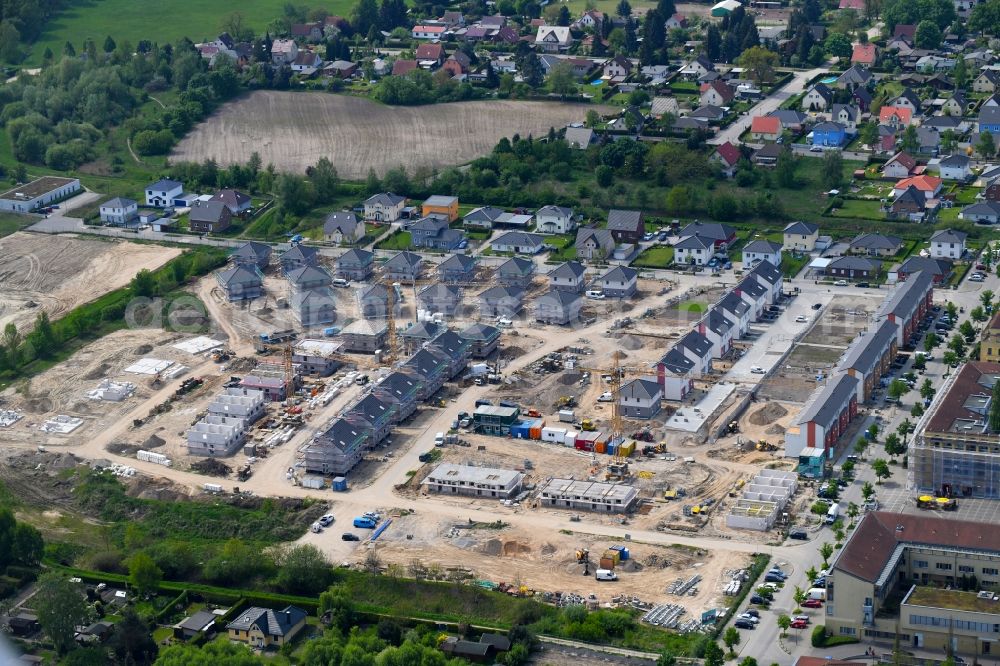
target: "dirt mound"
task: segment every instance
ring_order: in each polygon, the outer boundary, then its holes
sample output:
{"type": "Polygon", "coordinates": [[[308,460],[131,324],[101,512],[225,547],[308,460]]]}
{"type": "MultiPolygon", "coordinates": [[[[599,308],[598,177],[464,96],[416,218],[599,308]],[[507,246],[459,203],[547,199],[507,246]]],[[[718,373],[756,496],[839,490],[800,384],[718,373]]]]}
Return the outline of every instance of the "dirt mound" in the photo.
{"type": "Polygon", "coordinates": [[[779,424],[775,424],[765,429],[765,434],[772,435],[776,435],[785,433],[785,428],[779,424]]]}
{"type": "Polygon", "coordinates": [[[765,405],[749,416],[749,422],[754,425],[761,426],[768,425],[787,415],[788,411],[779,403],[772,402],[765,405]]]}
{"type": "Polygon", "coordinates": [[[92,370],[83,375],[83,379],[90,380],[94,380],[102,378],[105,376],[110,366],[107,362],[102,362],[92,370]]]}
{"type": "Polygon", "coordinates": [[[164,439],[154,434],[153,434],[143,442],[143,448],[149,449],[156,448],[162,446],[166,443],[164,439]]]}
{"type": "Polygon", "coordinates": [[[519,357],[524,355],[525,351],[521,348],[517,346],[505,346],[503,350],[504,356],[506,359],[510,359],[519,357]]]}
{"type": "Polygon", "coordinates": [[[620,338],[619,343],[624,349],[631,350],[637,350],[643,348],[644,342],[638,337],[631,335],[625,335],[620,338]]]}
{"type": "Polygon", "coordinates": [[[52,411],[54,407],[53,401],[47,397],[35,397],[24,402],[24,410],[30,413],[44,413],[52,411]]]}
{"type": "Polygon", "coordinates": [[[541,551],[542,555],[550,555],[556,552],[556,547],[551,544],[547,543],[542,546],[541,551]]]}
{"type": "Polygon", "coordinates": [[[498,539],[490,539],[481,546],[479,550],[484,554],[492,556],[501,556],[503,549],[503,543],[498,539]]]}
{"type": "Polygon", "coordinates": [[[629,559],[619,564],[618,569],[625,572],[636,572],[641,570],[645,567],[634,559],[629,559]]]}
{"type": "Polygon", "coordinates": [[[104,449],[113,454],[124,456],[134,456],[142,447],[124,442],[115,442],[107,445],[104,449]]]}
{"type": "Polygon", "coordinates": [[[531,549],[528,545],[515,541],[509,541],[503,543],[503,556],[516,556],[531,554],[531,549]]]}
{"type": "Polygon", "coordinates": [[[557,381],[564,386],[568,386],[578,384],[582,377],[582,374],[577,371],[574,370],[570,371],[566,371],[559,376],[557,381]]]}
{"type": "Polygon", "coordinates": [[[232,470],[230,466],[218,460],[210,458],[198,461],[191,465],[192,470],[207,475],[219,477],[228,477],[232,470]]]}
{"type": "Polygon", "coordinates": [[[137,356],[141,356],[149,353],[153,351],[153,345],[144,344],[137,347],[134,352],[137,356]]]}

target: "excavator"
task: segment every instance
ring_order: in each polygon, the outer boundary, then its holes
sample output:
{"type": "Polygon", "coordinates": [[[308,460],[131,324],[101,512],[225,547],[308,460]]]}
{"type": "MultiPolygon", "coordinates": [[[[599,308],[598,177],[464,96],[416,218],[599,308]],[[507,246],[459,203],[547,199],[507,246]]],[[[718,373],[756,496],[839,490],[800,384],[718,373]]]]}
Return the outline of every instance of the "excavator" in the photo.
{"type": "Polygon", "coordinates": [[[590,563],[589,556],[589,550],[585,548],[581,548],[576,551],[577,562],[583,564],[584,568],[583,575],[585,576],[589,576],[589,567],[590,563]]]}

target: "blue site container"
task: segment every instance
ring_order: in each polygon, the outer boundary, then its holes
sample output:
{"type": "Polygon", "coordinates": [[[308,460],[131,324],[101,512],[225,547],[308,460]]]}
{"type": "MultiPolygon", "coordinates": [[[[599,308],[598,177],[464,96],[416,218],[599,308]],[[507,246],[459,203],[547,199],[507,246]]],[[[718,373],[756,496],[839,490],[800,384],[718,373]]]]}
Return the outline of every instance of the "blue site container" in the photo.
{"type": "Polygon", "coordinates": [[[342,492],[347,491],[347,481],[345,477],[341,476],[339,477],[335,477],[332,481],[332,491],[342,492]]]}
{"type": "Polygon", "coordinates": [[[627,561],[629,558],[629,551],[626,547],[618,545],[610,546],[610,549],[619,553],[619,559],[622,561],[627,561]]]}
{"type": "Polygon", "coordinates": [[[606,453],[609,455],[615,455],[616,450],[618,445],[617,443],[608,442],[606,445],[606,453]]]}

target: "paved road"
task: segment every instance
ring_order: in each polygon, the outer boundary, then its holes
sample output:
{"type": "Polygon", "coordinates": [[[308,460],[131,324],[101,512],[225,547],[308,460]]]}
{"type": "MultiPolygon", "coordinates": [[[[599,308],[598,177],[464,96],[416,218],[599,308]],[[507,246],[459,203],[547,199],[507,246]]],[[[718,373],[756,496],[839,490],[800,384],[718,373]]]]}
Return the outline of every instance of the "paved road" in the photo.
{"type": "Polygon", "coordinates": [[[807,81],[827,70],[824,66],[806,71],[798,71],[794,73],[793,79],[779,90],[765,98],[729,126],[718,133],[707,142],[712,145],[719,145],[728,141],[735,144],[742,133],[748,129],[754,116],[761,116],[775,110],[788,99],[803,92],[807,81]]]}

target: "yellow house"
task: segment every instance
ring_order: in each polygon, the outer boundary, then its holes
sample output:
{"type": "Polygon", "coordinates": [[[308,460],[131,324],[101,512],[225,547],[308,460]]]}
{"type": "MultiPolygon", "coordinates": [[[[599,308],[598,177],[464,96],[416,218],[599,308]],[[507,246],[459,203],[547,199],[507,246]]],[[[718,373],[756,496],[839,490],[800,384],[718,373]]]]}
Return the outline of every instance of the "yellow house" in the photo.
{"type": "Polygon", "coordinates": [[[445,218],[449,223],[455,221],[458,217],[458,212],[459,202],[457,197],[440,195],[434,195],[425,200],[422,206],[422,216],[427,218],[431,216],[445,218]]]}
{"type": "Polygon", "coordinates": [[[796,221],[786,226],[783,232],[783,249],[810,252],[814,250],[818,237],[819,227],[817,225],[800,221],[796,221]]]}
{"type": "Polygon", "coordinates": [[[1000,363],[1000,312],[998,312],[990,322],[984,331],[980,346],[980,353],[979,360],[997,363],[1000,363]]]}
{"type": "Polygon", "coordinates": [[[257,607],[252,607],[245,610],[233,621],[226,626],[230,640],[243,642],[255,648],[265,648],[271,646],[280,646],[291,640],[306,624],[307,612],[294,606],[289,606],[279,611],[257,607]]]}

